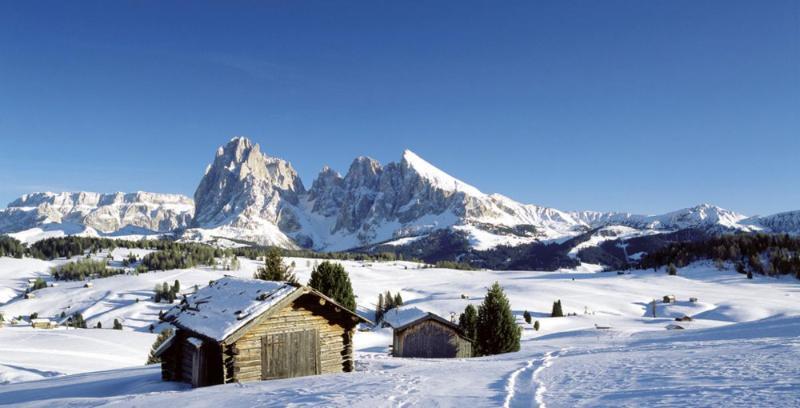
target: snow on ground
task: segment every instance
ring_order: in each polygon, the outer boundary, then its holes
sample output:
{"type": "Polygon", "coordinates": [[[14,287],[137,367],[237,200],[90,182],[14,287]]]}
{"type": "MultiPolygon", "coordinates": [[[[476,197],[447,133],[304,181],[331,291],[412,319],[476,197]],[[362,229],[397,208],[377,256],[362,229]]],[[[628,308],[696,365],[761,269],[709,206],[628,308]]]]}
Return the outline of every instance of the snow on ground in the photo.
{"type": "Polygon", "coordinates": [[[49,276],[50,268],[54,265],[51,262],[28,258],[20,259],[5,257],[0,257],[0,311],[3,311],[3,304],[22,294],[29,285],[28,280],[33,278],[49,276]]]}
{"type": "MultiPolygon", "coordinates": [[[[150,325],[158,321],[159,312],[168,310],[172,305],[165,303],[153,303],[152,298],[155,286],[167,283],[172,286],[177,279],[181,285],[181,293],[191,293],[195,286],[204,287],[211,281],[229,275],[251,278],[258,265],[253,261],[242,259],[240,271],[228,271],[206,267],[144,273],[136,275],[130,274],[113,276],[106,278],[91,280],[92,286],[87,288],[84,281],[57,281],[58,286],[41,289],[34,292],[36,297],[31,299],[17,298],[0,307],[6,317],[27,316],[36,312],[41,317],[59,320],[62,312],[67,316],[81,312],[89,327],[93,327],[99,322],[106,328],[112,327],[114,319],[118,319],[125,328],[141,331],[148,331],[150,325]]],[[[124,257],[128,250],[116,249],[114,256],[124,257]]]]}
{"type": "Polygon", "coordinates": [[[495,234],[484,230],[472,225],[459,225],[452,228],[466,233],[470,244],[474,249],[483,251],[492,249],[502,245],[507,246],[515,246],[529,243],[537,241],[537,237],[526,237],[508,234],[495,234]]]}
{"type": "Polygon", "coordinates": [[[2,327],[0,331],[0,384],[12,382],[26,381],[62,375],[142,365],[146,362],[150,347],[155,339],[156,335],[147,333],[139,333],[114,330],[86,330],[61,328],[55,329],[33,329],[29,327],[2,327]]]}
{"type": "MultiPolygon", "coordinates": [[[[359,312],[370,319],[379,292],[400,292],[406,305],[386,317],[396,325],[425,312],[435,312],[446,318],[461,312],[467,304],[480,304],[488,286],[497,280],[505,290],[524,330],[521,352],[473,359],[397,359],[387,356],[391,328],[356,333],[357,372],[190,390],[181,384],[160,382],[158,367],[136,367],[0,386],[0,402],[46,407],[54,404],[139,406],[171,404],[245,406],[509,406],[749,406],[798,406],[800,393],[800,287],[795,279],[756,277],[752,281],[730,270],[720,271],[705,263],[680,269],[677,277],[651,271],[599,273],[588,266],[585,271],[534,272],[530,271],[468,271],[423,268],[413,262],[344,262],[358,298],[359,312]],[[577,315],[550,319],[549,314],[554,300],[561,299],[565,312],[577,315]],[[538,332],[520,318],[527,309],[542,326],[538,332]],[[678,302],[666,304],[659,302],[664,295],[675,295],[678,302]],[[667,324],[679,323],[686,330],[665,330],[667,324]],[[657,299],[656,318],[650,317],[652,299],[657,299]],[[693,316],[692,322],[675,322],[674,317],[693,316]]],[[[16,300],[0,307],[14,311],[13,315],[37,311],[46,314],[60,313],[67,303],[84,310],[88,321],[122,318],[124,326],[143,331],[167,305],[149,302],[154,284],[179,279],[184,290],[228,274],[249,278],[259,263],[241,259],[242,269],[233,272],[202,268],[95,279],[92,289],[69,283],[37,291],[37,299],[16,300]]],[[[34,354],[20,352],[15,367],[0,366],[7,382],[47,376],[46,372],[68,373],[37,365],[34,354]],[[19,371],[36,370],[44,372],[24,377],[19,371]]],[[[286,259],[295,263],[298,278],[305,283],[318,260],[286,259]]],[[[109,332],[122,335],[152,335],[125,330],[71,330],[91,337],[109,332]]],[[[42,337],[36,340],[70,352],[77,346],[42,337]]],[[[73,373],[102,369],[89,363],[72,362],[73,373]]],[[[27,330],[35,337],[61,331],[27,330]]],[[[142,356],[149,350],[150,339],[141,345],[142,356]]],[[[0,336],[0,348],[9,346],[0,336]]]]}
{"type": "Polygon", "coordinates": [[[599,229],[592,234],[589,239],[573,247],[568,253],[569,257],[576,258],[581,250],[592,247],[596,247],[606,241],[618,239],[626,239],[649,235],[658,234],[662,232],[655,230],[639,230],[625,226],[615,225],[604,227],[599,229]]]}

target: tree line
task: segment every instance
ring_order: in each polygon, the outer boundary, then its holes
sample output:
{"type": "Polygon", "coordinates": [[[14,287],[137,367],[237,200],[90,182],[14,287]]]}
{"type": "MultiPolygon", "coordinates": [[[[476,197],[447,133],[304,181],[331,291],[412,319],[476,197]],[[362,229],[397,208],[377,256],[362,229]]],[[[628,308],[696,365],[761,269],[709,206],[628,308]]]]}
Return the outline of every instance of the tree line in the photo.
{"type": "Polygon", "coordinates": [[[51,269],[51,275],[57,280],[84,280],[87,278],[96,277],[103,278],[124,273],[125,271],[121,269],[109,268],[106,260],[95,260],[86,258],[64,264],[51,269]]]}
{"type": "Polygon", "coordinates": [[[784,275],[792,275],[800,279],[800,237],[795,237],[785,234],[734,234],[722,235],[701,241],[673,243],[665,247],[648,254],[641,260],[640,267],[646,269],[667,266],[669,274],[675,274],[675,266],[682,267],[696,261],[705,260],[712,260],[721,268],[726,261],[732,263],[738,272],[750,275],[754,273],[771,276],[784,275]]]}

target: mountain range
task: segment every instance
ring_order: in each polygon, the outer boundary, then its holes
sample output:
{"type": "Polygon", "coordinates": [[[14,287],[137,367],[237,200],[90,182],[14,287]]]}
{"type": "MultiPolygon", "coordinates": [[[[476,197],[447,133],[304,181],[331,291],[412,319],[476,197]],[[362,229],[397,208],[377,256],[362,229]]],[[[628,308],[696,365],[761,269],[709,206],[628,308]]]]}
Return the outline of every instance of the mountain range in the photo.
{"type": "Polygon", "coordinates": [[[135,236],[171,234],[189,241],[218,242],[223,241],[326,251],[358,250],[400,252],[412,256],[436,253],[435,259],[486,261],[479,254],[526,250],[529,254],[556,245],[565,259],[584,259],[579,254],[585,249],[607,241],[623,242],[658,235],[662,238],[686,229],[704,234],[732,231],[757,231],[800,234],[800,210],[763,217],[749,217],[712,205],[704,204],[660,215],[640,215],[620,212],[566,211],[518,202],[498,194],[487,194],[439,169],[409,150],[404,151],[399,161],[383,165],[368,157],[355,158],[344,176],[325,166],[308,189],[288,161],[267,155],[247,138],[236,137],[218,149],[191,199],[182,195],[150,193],[32,193],[19,198],[0,211],[0,231],[28,241],[56,235],[79,234],[97,236],[135,236]]]}

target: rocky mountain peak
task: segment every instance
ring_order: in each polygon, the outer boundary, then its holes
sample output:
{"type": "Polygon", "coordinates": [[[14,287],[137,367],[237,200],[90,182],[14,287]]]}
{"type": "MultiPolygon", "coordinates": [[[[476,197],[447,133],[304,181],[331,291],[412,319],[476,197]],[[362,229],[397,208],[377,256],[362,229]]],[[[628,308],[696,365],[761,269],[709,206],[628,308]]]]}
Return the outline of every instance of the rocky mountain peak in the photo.
{"type": "Polygon", "coordinates": [[[275,224],[279,222],[281,202],[298,203],[298,195],[304,193],[304,188],[296,172],[287,161],[269,156],[261,152],[260,146],[243,137],[236,137],[217,150],[217,154],[195,192],[195,218],[192,226],[207,228],[230,226],[249,229],[265,222],[275,224]]]}

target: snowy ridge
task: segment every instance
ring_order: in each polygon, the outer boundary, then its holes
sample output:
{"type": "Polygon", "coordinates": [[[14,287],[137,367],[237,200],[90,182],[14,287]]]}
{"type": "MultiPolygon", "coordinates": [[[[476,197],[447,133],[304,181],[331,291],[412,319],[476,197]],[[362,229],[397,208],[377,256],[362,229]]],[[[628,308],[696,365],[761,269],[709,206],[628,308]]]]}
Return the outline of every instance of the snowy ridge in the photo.
{"type": "Polygon", "coordinates": [[[429,163],[410,150],[405,149],[403,153],[402,160],[405,165],[414,170],[422,177],[430,182],[432,187],[448,191],[457,192],[462,192],[468,195],[482,197],[485,195],[476,188],[453,177],[429,163]]]}
{"type": "Polygon", "coordinates": [[[192,218],[194,203],[187,197],[179,195],[142,192],[105,194],[89,192],[68,192],[58,193],[46,192],[27,194],[9,204],[7,208],[0,210],[0,233],[18,233],[26,243],[50,236],[76,235],[103,236],[134,235],[139,236],[167,233],[185,227],[192,218]]]}

